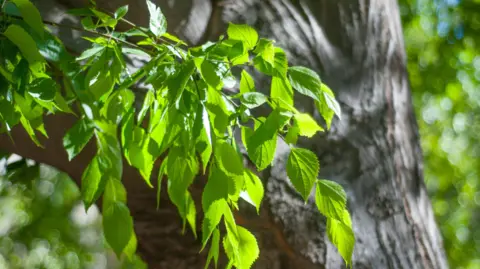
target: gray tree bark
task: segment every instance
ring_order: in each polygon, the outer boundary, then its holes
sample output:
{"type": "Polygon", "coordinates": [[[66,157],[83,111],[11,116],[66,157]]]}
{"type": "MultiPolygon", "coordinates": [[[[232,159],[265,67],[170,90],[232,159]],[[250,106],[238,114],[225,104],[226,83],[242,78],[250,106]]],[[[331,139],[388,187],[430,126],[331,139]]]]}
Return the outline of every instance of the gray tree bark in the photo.
{"type": "MultiPolygon", "coordinates": [[[[258,29],[261,35],[275,40],[287,53],[292,64],[307,66],[319,72],[323,80],[332,88],[341,104],[343,112],[341,120],[335,120],[330,132],[301,143],[318,154],[321,166],[320,177],[338,182],[346,189],[356,238],[353,265],[355,269],[370,268],[447,268],[442,242],[423,181],[422,159],[417,126],[412,107],[406,65],[406,58],[398,7],[395,0],[167,0],[158,2],[167,18],[170,31],[194,44],[215,39],[226,29],[227,22],[247,23],[258,29]]],[[[342,259],[327,239],[324,220],[315,207],[313,198],[305,205],[288,181],[285,171],[287,147],[280,143],[274,167],[265,174],[266,196],[260,216],[248,211],[236,215],[237,222],[253,230],[257,236],[261,249],[260,259],[255,263],[255,268],[285,269],[290,268],[345,268],[342,259]]],[[[198,254],[200,245],[191,234],[181,235],[181,223],[175,208],[163,196],[160,211],[155,210],[155,191],[147,188],[136,171],[125,166],[124,180],[128,190],[129,205],[132,213],[139,242],[139,252],[152,269],[178,268],[203,268],[207,253],[198,254]]],[[[30,158],[52,165],[66,171],[78,182],[95,149],[92,144],[70,164],[61,145],[61,137],[76,119],[69,116],[47,116],[46,125],[51,138],[46,142],[46,149],[35,148],[21,128],[14,129],[15,146],[4,137],[0,137],[0,147],[30,158]]],[[[37,3],[47,18],[65,23],[75,22],[61,12],[67,7],[80,7],[87,0],[42,0],[37,3]]],[[[99,5],[111,9],[127,3],[131,6],[128,18],[138,24],[148,25],[148,14],[144,0],[96,1],[99,5]]],[[[73,48],[81,47],[77,33],[64,31],[59,33],[65,43],[73,48]]],[[[295,104],[320,119],[312,103],[298,96],[295,104]]],[[[202,189],[201,178],[191,190],[198,199],[202,189]]],[[[259,84],[268,89],[268,82],[259,79],[259,84]]]]}

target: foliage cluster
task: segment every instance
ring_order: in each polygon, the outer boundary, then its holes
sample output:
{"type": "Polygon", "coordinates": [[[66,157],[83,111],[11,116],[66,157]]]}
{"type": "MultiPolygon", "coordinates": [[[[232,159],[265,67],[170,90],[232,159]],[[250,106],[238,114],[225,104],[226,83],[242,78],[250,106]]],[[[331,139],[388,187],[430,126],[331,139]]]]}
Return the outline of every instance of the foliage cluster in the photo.
{"type": "Polygon", "coordinates": [[[201,241],[204,249],[210,240],[210,248],[206,268],[212,261],[217,265],[221,240],[229,263],[227,267],[250,268],[260,253],[253,233],[235,223],[234,214],[241,198],[259,209],[264,195],[263,185],[256,172],[245,167],[241,147],[246,148],[246,154],[259,172],[272,165],[278,139],[283,139],[291,148],[287,164],[287,174],[293,186],[306,201],[315,185],[315,198],[318,209],[327,219],[327,233],[347,264],[351,263],[354,241],[351,220],[346,207],[346,195],[341,186],[331,181],[317,179],[320,164],[314,152],[294,146],[299,136],[311,137],[324,129],[309,115],[294,108],[294,92],[305,95],[313,99],[328,128],[335,114],[341,113],[332,91],[323,83],[315,72],[305,67],[289,65],[284,51],[271,40],[260,38],[254,29],[246,25],[229,24],[227,34],[217,41],[190,48],[181,40],[167,32],[167,23],[159,7],[147,0],[150,21],[148,29],[133,25],[129,31],[116,31],[117,24],[123,22],[129,6],[123,6],[111,14],[97,8],[92,0],[92,8],[70,10],[71,14],[80,16],[84,31],[95,35],[82,37],[91,42],[91,47],[75,58],[65,48],[60,40],[48,32],[37,9],[27,0],[3,1],[0,25],[0,119],[2,131],[9,133],[14,126],[20,124],[38,146],[42,146],[37,136],[48,136],[42,120],[45,114],[70,113],[78,115],[78,120],[64,137],[63,144],[72,162],[90,140],[94,139],[98,151],[82,175],[81,196],[87,209],[103,194],[103,227],[106,240],[117,255],[133,259],[137,244],[131,215],[126,204],[127,192],[122,182],[122,158],[139,171],[146,183],[153,188],[151,177],[157,159],[162,160],[157,181],[158,197],[162,181],[166,179],[169,198],[177,207],[185,228],[188,224],[196,237],[197,209],[188,188],[199,174],[208,178],[201,200],[203,216],[201,241]],[[251,76],[245,69],[248,65],[271,78],[270,95],[259,93],[251,76]],[[132,53],[150,59],[134,73],[128,70],[124,57],[132,53]],[[134,106],[139,94],[132,89],[140,82],[150,86],[140,107],[134,106]],[[260,106],[269,107],[271,111],[267,117],[255,117],[253,111],[260,106]],[[235,68],[241,73],[239,91],[228,90],[236,87],[236,80],[232,73],[235,68]],[[235,133],[241,134],[241,146],[235,138],[235,133]],[[130,42],[132,36],[141,40],[135,43],[130,42]]]}

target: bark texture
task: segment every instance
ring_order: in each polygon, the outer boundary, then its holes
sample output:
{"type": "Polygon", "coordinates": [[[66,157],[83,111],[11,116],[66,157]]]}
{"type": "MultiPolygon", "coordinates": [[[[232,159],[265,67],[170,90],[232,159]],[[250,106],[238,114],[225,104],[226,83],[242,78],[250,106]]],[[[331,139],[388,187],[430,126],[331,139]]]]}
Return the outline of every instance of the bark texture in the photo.
{"type": "MultiPolygon", "coordinates": [[[[330,132],[301,143],[318,154],[321,166],[320,177],[341,183],[346,190],[356,238],[353,268],[400,268],[404,269],[425,268],[438,269],[447,268],[442,242],[423,182],[422,158],[416,122],[411,103],[402,30],[396,0],[165,0],[157,2],[167,17],[170,30],[193,44],[218,37],[225,29],[228,21],[247,23],[259,29],[260,35],[275,39],[278,45],[284,48],[292,65],[305,65],[320,72],[322,78],[334,91],[343,109],[342,119],[335,121],[330,132]]],[[[273,168],[265,174],[266,196],[260,216],[248,211],[237,216],[237,222],[253,230],[257,236],[261,247],[261,256],[254,268],[284,269],[293,268],[344,268],[342,259],[327,239],[324,220],[315,207],[313,198],[305,205],[286,178],[285,167],[288,147],[279,141],[278,154],[273,168]]],[[[206,252],[199,254],[200,245],[191,234],[181,235],[181,223],[175,208],[162,196],[161,210],[155,211],[155,191],[147,188],[136,171],[125,166],[124,180],[128,190],[128,198],[139,240],[139,252],[152,269],[176,269],[203,268],[206,252]]],[[[27,157],[53,165],[67,172],[78,182],[94,151],[93,144],[70,164],[61,146],[61,137],[75,119],[69,116],[48,116],[46,125],[51,138],[47,141],[45,149],[36,148],[21,128],[14,130],[15,146],[4,136],[0,137],[0,147],[27,157]]],[[[62,13],[65,7],[77,7],[85,4],[86,0],[41,0],[38,5],[47,18],[66,23],[75,21],[62,13]]],[[[97,0],[98,4],[110,9],[126,4],[130,5],[129,19],[139,24],[148,25],[148,10],[143,0],[127,0],[115,1],[97,0]]],[[[59,33],[64,41],[73,48],[81,47],[77,34],[63,30],[59,33]]],[[[312,103],[298,96],[295,104],[320,119],[312,103]]],[[[202,179],[193,188],[193,194],[198,198],[202,188],[202,179]]],[[[260,84],[267,90],[270,82],[260,80],[260,84]]]]}

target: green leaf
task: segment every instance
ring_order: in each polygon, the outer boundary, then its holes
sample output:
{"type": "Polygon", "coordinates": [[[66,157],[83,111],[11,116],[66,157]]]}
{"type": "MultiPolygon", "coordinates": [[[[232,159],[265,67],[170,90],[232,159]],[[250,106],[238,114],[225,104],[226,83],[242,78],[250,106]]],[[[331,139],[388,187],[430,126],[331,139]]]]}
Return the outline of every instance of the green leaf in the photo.
{"type": "Polygon", "coordinates": [[[67,152],[69,161],[71,161],[74,157],[80,153],[93,136],[94,132],[94,125],[91,121],[84,117],[76,122],[72,127],[68,130],[63,139],[63,146],[67,152]]]}
{"type": "Polygon", "coordinates": [[[240,93],[255,92],[255,84],[253,79],[246,70],[242,70],[241,74],[240,87],[240,93]]]}
{"type": "Polygon", "coordinates": [[[319,171],[319,163],[316,155],[312,152],[310,150],[298,148],[292,148],[288,159],[287,164],[286,170],[289,178],[296,190],[301,194],[305,201],[307,200],[315,181],[319,171]]]}
{"type": "Polygon", "coordinates": [[[118,20],[122,18],[127,14],[128,10],[128,5],[125,5],[120,7],[115,11],[114,16],[114,18],[118,20]]]}
{"type": "Polygon", "coordinates": [[[195,58],[195,63],[206,83],[212,87],[213,88],[218,90],[222,88],[223,84],[221,71],[219,65],[215,65],[209,61],[205,59],[199,58],[195,58]]]}
{"type": "Polygon", "coordinates": [[[6,125],[7,131],[11,131],[11,130],[15,125],[19,123],[21,116],[21,114],[17,111],[15,109],[14,105],[8,101],[4,99],[0,99],[0,117],[3,122],[1,123],[6,125]]]}
{"type": "Polygon", "coordinates": [[[233,264],[236,268],[241,269],[250,269],[254,262],[258,259],[259,253],[259,247],[254,235],[244,228],[240,226],[237,226],[237,237],[234,239],[232,235],[227,234],[226,241],[224,238],[224,245],[227,255],[232,262],[233,259],[233,264]]]}
{"type": "Polygon", "coordinates": [[[143,50],[132,48],[126,47],[122,47],[121,51],[123,52],[121,53],[128,55],[128,54],[132,54],[143,57],[150,59],[151,58],[150,54],[149,54],[143,50]]]}
{"type": "Polygon", "coordinates": [[[177,102],[180,98],[182,96],[183,92],[195,69],[195,65],[193,61],[187,61],[182,64],[182,66],[180,70],[174,77],[170,78],[169,83],[168,81],[169,99],[172,104],[173,103],[177,102]]]}
{"type": "Polygon", "coordinates": [[[150,107],[153,103],[155,99],[155,97],[154,92],[149,90],[146,94],[144,100],[142,107],[137,116],[137,123],[140,124],[142,123],[144,118],[150,107]]]}
{"type": "Polygon", "coordinates": [[[247,141],[247,150],[249,157],[256,165],[258,170],[260,171],[264,169],[270,165],[274,158],[275,151],[276,147],[277,137],[277,131],[285,125],[289,120],[292,115],[288,112],[278,111],[280,110],[274,110],[269,116],[265,122],[258,127],[247,141]]]}
{"type": "Polygon", "coordinates": [[[153,169],[154,163],[156,159],[152,148],[150,142],[150,135],[146,134],[143,128],[136,126],[135,125],[132,140],[128,149],[128,159],[132,166],[138,169],[141,175],[149,186],[153,187],[150,181],[151,173],[153,169]]]}
{"type": "Polygon", "coordinates": [[[149,27],[152,32],[155,36],[159,37],[163,35],[167,32],[167,22],[160,8],[161,7],[156,6],[152,1],[148,0],[146,1],[149,12],[150,16],[149,23],[149,27]]]}
{"type": "Polygon", "coordinates": [[[120,180],[113,178],[109,177],[106,182],[105,189],[102,201],[102,204],[104,209],[108,209],[109,206],[116,202],[126,203],[127,201],[127,195],[125,187],[123,185],[120,180]]]}
{"type": "Polygon", "coordinates": [[[303,113],[296,113],[294,116],[295,125],[298,126],[299,134],[299,135],[308,137],[312,137],[314,135],[319,131],[324,131],[324,129],[320,126],[317,123],[309,114],[303,113]]]}
{"type": "Polygon", "coordinates": [[[28,0],[11,0],[11,2],[12,2],[16,5],[20,12],[24,21],[42,38],[44,37],[44,25],[40,13],[36,7],[28,0]]]}
{"type": "Polygon", "coordinates": [[[320,95],[322,91],[321,88],[322,84],[318,74],[311,70],[305,67],[297,66],[288,68],[289,77],[291,84],[295,90],[302,94],[310,97],[317,101],[321,100],[320,99],[320,95]]]}
{"type": "Polygon", "coordinates": [[[247,49],[251,49],[254,48],[257,43],[258,39],[258,35],[257,31],[253,28],[247,25],[244,25],[229,23],[227,30],[227,33],[230,39],[242,41],[247,49]]]}
{"type": "Polygon", "coordinates": [[[22,54],[28,62],[31,70],[35,73],[41,72],[44,68],[45,60],[39,52],[37,48],[36,44],[33,38],[21,27],[14,24],[8,26],[7,30],[5,30],[4,35],[18,47],[22,54]]]}
{"type": "Polygon", "coordinates": [[[323,94],[320,98],[320,102],[321,102],[325,103],[328,108],[332,111],[340,118],[341,118],[341,109],[339,104],[335,98],[334,94],[330,88],[325,84],[322,84],[321,91],[322,89],[323,94]]]}
{"type": "Polygon", "coordinates": [[[195,123],[193,129],[193,137],[197,137],[196,145],[195,145],[197,153],[200,153],[201,162],[202,162],[203,173],[205,174],[207,166],[209,162],[212,152],[212,139],[211,134],[210,123],[208,113],[204,105],[202,103],[198,108],[196,115],[195,123]]]}
{"type": "Polygon", "coordinates": [[[86,210],[97,200],[104,188],[104,182],[102,182],[103,172],[100,168],[99,164],[99,160],[98,156],[95,156],[87,167],[83,173],[81,183],[81,188],[82,198],[84,202],[86,210]]]}
{"type": "Polygon", "coordinates": [[[347,210],[343,210],[343,217],[341,222],[333,218],[327,218],[327,233],[330,240],[337,248],[340,254],[344,260],[347,266],[351,265],[351,261],[355,243],[355,238],[354,233],[352,228],[351,219],[349,214],[347,210]]]}
{"type": "Polygon", "coordinates": [[[287,108],[288,110],[288,106],[293,106],[294,102],[294,95],[292,87],[289,81],[283,78],[274,76],[273,78],[272,76],[271,86],[271,90],[270,94],[271,98],[276,99],[278,99],[278,105],[283,108],[287,108]]]}
{"type": "Polygon", "coordinates": [[[205,213],[204,220],[202,226],[202,243],[204,248],[211,234],[216,227],[220,221],[225,211],[229,207],[226,201],[228,197],[228,177],[223,171],[219,169],[215,166],[212,166],[208,180],[204,190],[202,194],[202,208],[205,213]]]}
{"type": "Polygon", "coordinates": [[[286,143],[295,145],[297,143],[298,139],[298,138],[300,131],[299,127],[296,124],[288,129],[287,136],[286,134],[285,139],[286,143]]]}
{"type": "Polygon", "coordinates": [[[117,124],[119,124],[123,118],[131,108],[134,105],[135,97],[134,93],[130,90],[126,89],[120,89],[122,90],[117,90],[110,95],[107,99],[103,107],[100,112],[102,116],[111,121],[117,124]]]}
{"type": "Polygon", "coordinates": [[[167,174],[172,185],[176,186],[185,191],[193,181],[194,177],[198,174],[199,167],[195,155],[187,154],[181,146],[175,146],[169,150],[168,159],[167,170],[167,174]]]}
{"type": "Polygon", "coordinates": [[[240,195],[243,199],[251,204],[256,207],[257,213],[258,215],[260,207],[260,206],[264,196],[264,188],[262,183],[259,177],[254,173],[251,170],[245,169],[244,175],[245,181],[245,190],[247,191],[240,195]]]}
{"type": "Polygon", "coordinates": [[[254,51],[254,52],[258,54],[257,58],[258,57],[261,57],[265,62],[270,64],[273,68],[274,64],[275,56],[275,48],[272,41],[267,39],[261,38],[256,47],[254,51]]]}
{"type": "MultiPolygon", "coordinates": [[[[123,252],[129,260],[129,261],[133,261],[136,257],[137,246],[138,244],[137,238],[135,234],[135,232],[132,232],[130,239],[127,245],[124,249],[123,252]]],[[[145,267],[141,267],[145,264],[140,265],[142,266],[137,265],[136,264],[134,268],[144,268],[146,269],[146,265],[145,267]]]]}
{"type": "Polygon", "coordinates": [[[37,78],[29,85],[27,86],[27,90],[29,94],[33,97],[38,99],[42,101],[50,101],[54,100],[57,90],[57,86],[54,80],[53,80],[49,78],[37,78]]]}
{"type": "Polygon", "coordinates": [[[215,157],[219,166],[219,168],[223,170],[227,175],[232,176],[243,176],[243,164],[242,160],[236,151],[231,144],[225,142],[218,139],[215,150],[215,157]]]}
{"type": "Polygon", "coordinates": [[[223,137],[229,124],[229,117],[230,113],[227,109],[226,104],[223,98],[219,92],[209,86],[207,96],[208,94],[206,107],[209,115],[211,124],[215,134],[220,137],[223,137]]]}
{"type": "Polygon", "coordinates": [[[204,269],[208,269],[212,259],[213,259],[215,267],[216,269],[218,264],[219,251],[220,237],[220,233],[218,229],[215,229],[212,236],[211,245],[208,255],[205,267],[204,268],[204,269]]]}
{"type": "Polygon", "coordinates": [[[74,60],[79,61],[84,60],[92,57],[104,51],[105,49],[105,47],[103,46],[95,46],[82,52],[82,54],[74,60]]]}
{"type": "Polygon", "coordinates": [[[346,206],[347,197],[345,192],[343,188],[338,184],[332,181],[322,180],[318,180],[316,188],[315,199],[317,207],[321,213],[327,217],[335,219],[339,221],[343,221],[344,213],[346,206]]]}
{"type": "Polygon", "coordinates": [[[267,102],[267,96],[259,92],[247,92],[243,94],[242,94],[240,99],[242,103],[246,107],[250,109],[256,108],[256,107],[260,106],[266,102],[267,102]]]}
{"type": "Polygon", "coordinates": [[[285,78],[287,73],[288,63],[287,58],[285,52],[281,48],[275,47],[274,49],[275,53],[274,62],[273,66],[270,62],[265,61],[263,57],[258,56],[253,59],[254,67],[261,72],[266,74],[270,76],[274,76],[278,77],[285,78]]]}
{"type": "Polygon", "coordinates": [[[134,231],[133,230],[133,221],[128,208],[124,203],[116,201],[109,205],[103,212],[103,229],[106,240],[111,247],[117,255],[118,258],[128,244],[134,231]]]}

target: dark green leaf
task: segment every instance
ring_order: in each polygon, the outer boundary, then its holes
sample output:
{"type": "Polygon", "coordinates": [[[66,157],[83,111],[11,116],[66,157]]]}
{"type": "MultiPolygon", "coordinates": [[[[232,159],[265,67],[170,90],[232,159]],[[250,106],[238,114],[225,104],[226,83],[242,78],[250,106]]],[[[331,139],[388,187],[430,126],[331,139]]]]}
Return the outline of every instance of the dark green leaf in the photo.
{"type": "Polygon", "coordinates": [[[81,183],[82,181],[81,188],[82,196],[86,210],[97,200],[104,188],[104,182],[102,182],[103,172],[100,168],[99,163],[99,159],[96,155],[87,167],[83,173],[81,183]]]}
{"type": "Polygon", "coordinates": [[[94,132],[94,125],[91,121],[86,118],[82,118],[76,122],[72,128],[68,130],[63,139],[63,146],[67,152],[69,161],[70,161],[79,153],[80,153],[85,146],[92,137],[94,132]]]}
{"type": "Polygon", "coordinates": [[[33,97],[43,101],[52,101],[55,97],[57,90],[57,86],[54,80],[47,78],[36,78],[29,86],[28,84],[27,90],[29,94],[33,97]]]}
{"type": "Polygon", "coordinates": [[[133,231],[133,221],[127,206],[124,203],[116,201],[108,206],[103,212],[103,229],[106,240],[111,247],[119,258],[120,255],[128,244],[131,238],[133,231]]]}

